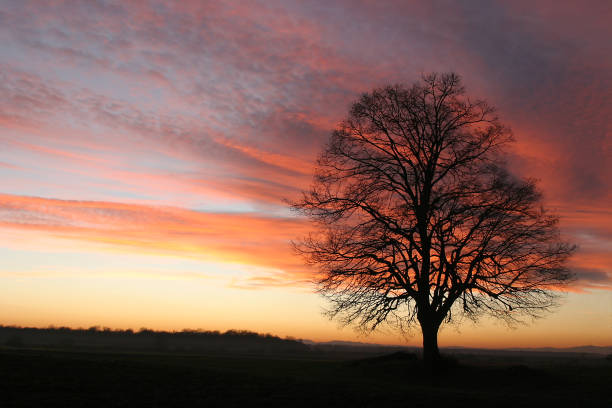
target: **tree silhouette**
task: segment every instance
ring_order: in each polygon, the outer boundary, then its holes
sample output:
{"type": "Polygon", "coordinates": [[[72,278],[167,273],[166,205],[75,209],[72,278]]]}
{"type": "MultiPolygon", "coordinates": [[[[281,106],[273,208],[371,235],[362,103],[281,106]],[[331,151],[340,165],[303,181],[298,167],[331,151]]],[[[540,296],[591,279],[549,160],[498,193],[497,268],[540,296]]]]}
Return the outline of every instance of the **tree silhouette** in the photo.
{"type": "Polygon", "coordinates": [[[503,149],[512,139],[510,130],[499,121],[493,109],[484,101],[467,98],[458,74],[430,74],[410,87],[394,85],[363,94],[350,111],[348,118],[337,127],[317,163],[313,185],[292,208],[314,220],[315,231],[294,245],[309,263],[318,267],[317,288],[331,303],[329,314],[366,331],[375,330],[383,321],[404,330],[419,323],[423,338],[423,353],[426,364],[432,369],[440,359],[437,338],[440,325],[462,315],[475,320],[483,312],[513,323],[525,315],[538,316],[555,305],[555,288],[568,282],[572,275],[564,264],[575,248],[560,239],[555,216],[549,214],[541,207],[541,196],[534,179],[518,179],[504,168],[503,149]]]}

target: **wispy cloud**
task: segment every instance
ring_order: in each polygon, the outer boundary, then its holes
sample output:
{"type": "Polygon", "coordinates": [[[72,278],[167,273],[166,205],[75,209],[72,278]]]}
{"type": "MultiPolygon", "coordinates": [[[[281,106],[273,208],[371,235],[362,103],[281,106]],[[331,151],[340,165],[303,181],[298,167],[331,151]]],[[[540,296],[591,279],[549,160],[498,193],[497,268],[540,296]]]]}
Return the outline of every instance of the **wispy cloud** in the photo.
{"type": "Polygon", "coordinates": [[[0,227],[30,232],[56,238],[100,244],[99,250],[133,251],[151,254],[180,256],[218,262],[239,263],[280,271],[276,277],[266,276],[256,278],[273,280],[280,284],[294,284],[308,279],[308,272],[292,253],[289,244],[290,240],[305,233],[306,225],[302,220],[251,214],[207,213],[170,207],[159,207],[107,202],[73,201],[6,195],[0,195],[0,227]]]}
{"type": "MultiPolygon", "coordinates": [[[[251,288],[305,284],[310,281],[313,271],[304,266],[290,249],[290,240],[306,235],[310,227],[305,220],[289,217],[275,217],[258,214],[207,213],[178,208],[110,202],[74,201],[18,196],[2,194],[0,198],[0,229],[33,233],[38,239],[42,235],[46,237],[98,245],[97,250],[104,251],[133,252],[165,256],[169,255],[218,262],[239,263],[256,267],[249,278],[237,280],[232,283],[232,287],[251,288]]],[[[579,228],[574,229],[570,225],[567,229],[583,246],[581,255],[575,260],[573,267],[578,279],[572,290],[596,289],[612,289],[612,274],[609,268],[611,257],[609,246],[612,239],[612,225],[599,225],[598,229],[583,227],[591,223],[581,219],[579,228]]]]}

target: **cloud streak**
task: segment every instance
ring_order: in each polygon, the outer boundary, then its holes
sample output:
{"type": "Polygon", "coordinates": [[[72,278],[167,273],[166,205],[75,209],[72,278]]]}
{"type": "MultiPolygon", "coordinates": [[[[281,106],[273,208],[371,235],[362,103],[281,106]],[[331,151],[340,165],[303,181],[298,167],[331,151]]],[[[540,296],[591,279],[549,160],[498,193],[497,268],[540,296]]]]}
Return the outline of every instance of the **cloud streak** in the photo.
{"type": "MultiPolygon", "coordinates": [[[[306,282],[309,278],[308,271],[293,254],[289,244],[291,239],[306,233],[307,225],[301,220],[293,218],[283,218],[254,214],[207,213],[171,207],[161,207],[109,202],[73,201],[8,195],[2,194],[0,198],[0,228],[67,240],[98,244],[100,250],[139,252],[164,256],[178,256],[225,263],[237,263],[256,267],[266,272],[260,276],[253,276],[253,282],[265,281],[275,285],[293,285],[306,282]]],[[[241,282],[243,286],[248,286],[248,282],[241,282]]]]}
{"type": "MultiPolygon", "coordinates": [[[[290,240],[308,234],[309,226],[306,221],[292,217],[274,217],[258,214],[207,213],[178,208],[109,202],[61,200],[0,194],[0,229],[14,230],[39,236],[96,244],[99,250],[141,253],[202,259],[208,261],[243,264],[260,268],[249,279],[232,283],[234,287],[253,288],[267,286],[303,285],[310,281],[313,271],[306,268],[290,249],[290,240]]],[[[572,220],[577,229],[567,228],[583,243],[583,254],[575,261],[574,268],[578,279],[572,290],[596,289],[612,289],[612,277],[608,267],[612,258],[607,248],[612,238],[611,225],[601,225],[596,236],[589,236],[585,231],[592,231],[581,227],[589,223],[584,218],[572,220]]],[[[587,216],[599,220],[600,213],[587,216]]]]}

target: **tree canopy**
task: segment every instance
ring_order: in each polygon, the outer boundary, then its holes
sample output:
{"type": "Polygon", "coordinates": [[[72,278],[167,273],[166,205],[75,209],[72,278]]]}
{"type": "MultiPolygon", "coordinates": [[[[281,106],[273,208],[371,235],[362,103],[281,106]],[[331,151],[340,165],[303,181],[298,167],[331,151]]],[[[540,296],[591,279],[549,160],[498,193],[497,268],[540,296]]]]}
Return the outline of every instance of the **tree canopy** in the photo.
{"type": "Polygon", "coordinates": [[[575,247],[559,238],[558,218],[545,211],[535,180],[518,177],[508,170],[504,161],[504,149],[512,140],[511,130],[501,123],[492,107],[484,101],[467,97],[458,74],[429,74],[411,86],[391,85],[364,94],[353,104],[348,116],[334,131],[318,161],[312,186],[292,208],[314,221],[313,233],[294,244],[296,248],[318,270],[317,287],[331,302],[330,315],[369,332],[384,322],[403,328],[419,324],[423,334],[424,357],[430,362],[438,359],[437,334],[441,324],[462,315],[475,320],[483,312],[513,323],[525,315],[538,316],[555,304],[556,289],[571,280],[572,275],[565,265],[575,247]]]}

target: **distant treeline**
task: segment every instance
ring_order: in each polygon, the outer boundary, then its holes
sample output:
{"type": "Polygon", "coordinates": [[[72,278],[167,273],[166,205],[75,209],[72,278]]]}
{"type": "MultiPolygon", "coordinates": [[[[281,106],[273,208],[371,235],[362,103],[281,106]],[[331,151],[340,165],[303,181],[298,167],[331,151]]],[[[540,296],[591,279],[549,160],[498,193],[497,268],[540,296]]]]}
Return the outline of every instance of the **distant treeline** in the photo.
{"type": "Polygon", "coordinates": [[[293,338],[282,338],[269,334],[261,334],[254,332],[242,330],[230,330],[223,333],[216,331],[190,330],[174,331],[157,331],[145,328],[135,331],[130,329],[124,330],[113,329],[96,326],[86,329],[80,328],[76,329],[65,327],[32,328],[26,327],[0,326],[0,345],[15,347],[92,348],[144,351],[211,352],[251,353],[261,353],[265,354],[306,352],[310,350],[309,346],[293,338]]]}

